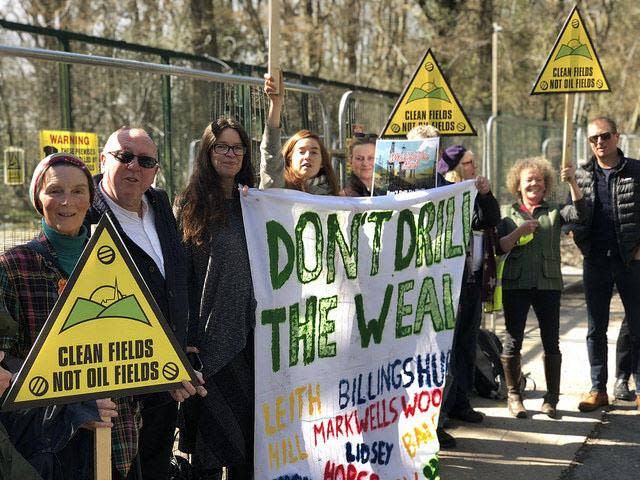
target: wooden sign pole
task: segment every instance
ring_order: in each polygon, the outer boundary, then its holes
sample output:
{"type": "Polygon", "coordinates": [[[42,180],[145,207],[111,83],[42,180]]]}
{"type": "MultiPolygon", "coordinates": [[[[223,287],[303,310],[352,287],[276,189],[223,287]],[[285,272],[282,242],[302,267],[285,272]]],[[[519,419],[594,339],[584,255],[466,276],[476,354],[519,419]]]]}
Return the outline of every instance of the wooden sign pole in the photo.
{"type": "Polygon", "coordinates": [[[276,90],[276,94],[279,94],[282,87],[280,84],[281,73],[280,62],[280,43],[281,7],[281,0],[270,0],[269,5],[269,39],[268,62],[268,69],[269,73],[274,79],[276,90]]]}
{"type": "MultiPolygon", "coordinates": [[[[112,480],[111,450],[111,428],[95,428],[95,480],[112,480]]],[[[108,419],[102,419],[105,421],[111,421],[108,419]]]]}
{"type": "Polygon", "coordinates": [[[573,128],[573,117],[574,97],[574,93],[566,93],[565,98],[564,127],[563,136],[562,165],[563,168],[569,165],[572,161],[573,128]]]}

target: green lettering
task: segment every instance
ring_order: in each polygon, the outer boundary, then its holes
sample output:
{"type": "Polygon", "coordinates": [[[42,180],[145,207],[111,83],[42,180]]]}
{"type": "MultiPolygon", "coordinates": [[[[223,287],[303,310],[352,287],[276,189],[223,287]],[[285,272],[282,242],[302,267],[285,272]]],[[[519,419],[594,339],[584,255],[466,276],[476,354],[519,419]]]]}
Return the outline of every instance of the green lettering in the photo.
{"type": "Polygon", "coordinates": [[[444,200],[441,200],[438,204],[436,220],[436,234],[433,251],[433,263],[440,263],[442,259],[442,253],[444,222],[444,200]]]}
{"type": "Polygon", "coordinates": [[[471,192],[467,191],[463,193],[462,215],[463,231],[463,244],[466,250],[470,247],[471,214],[471,209],[470,204],[471,192]]]}
{"type": "Polygon", "coordinates": [[[303,341],[303,355],[304,365],[307,365],[313,361],[315,355],[314,346],[315,320],[317,305],[317,297],[311,296],[306,301],[306,309],[304,322],[300,321],[299,310],[299,304],[295,303],[290,306],[290,324],[289,337],[290,341],[289,362],[289,366],[293,366],[298,363],[299,351],[299,342],[303,341]]]}
{"type": "Polygon", "coordinates": [[[398,288],[397,306],[396,315],[396,338],[401,338],[410,335],[412,331],[411,325],[403,325],[403,317],[410,315],[413,309],[412,304],[404,304],[404,296],[406,292],[411,291],[414,287],[414,280],[412,279],[399,283],[398,288]]]}
{"type": "Polygon", "coordinates": [[[368,348],[372,336],[376,344],[379,344],[382,339],[382,335],[384,328],[393,290],[393,285],[388,284],[386,288],[382,308],[378,319],[373,319],[367,323],[364,308],[362,294],[358,294],[354,296],[355,301],[358,326],[360,334],[362,348],[368,348]]]}
{"type": "Polygon", "coordinates": [[[453,226],[455,214],[455,197],[450,197],[447,201],[447,214],[445,234],[445,250],[444,254],[446,259],[448,259],[463,255],[464,251],[462,245],[453,245],[453,226]]]}
{"type": "Polygon", "coordinates": [[[321,298],[319,302],[319,328],[318,351],[319,358],[336,357],[336,343],[334,342],[328,343],[328,335],[335,332],[335,321],[328,319],[328,315],[329,311],[337,308],[338,302],[338,296],[336,295],[329,297],[321,298]]]}
{"type": "Polygon", "coordinates": [[[435,206],[431,201],[423,205],[419,213],[417,231],[417,246],[415,267],[421,267],[423,264],[428,266],[432,265],[433,261],[432,245],[430,232],[434,224],[436,215],[435,210],[435,206]]]}
{"type": "Polygon", "coordinates": [[[294,254],[294,246],[291,237],[283,226],[273,220],[266,223],[267,242],[268,246],[271,286],[275,290],[281,288],[291,275],[293,268],[294,254]],[[281,241],[285,248],[287,259],[282,271],[278,271],[279,263],[279,241],[281,241]]]}
{"type": "Polygon", "coordinates": [[[297,276],[300,283],[305,284],[310,282],[318,278],[322,269],[323,235],[320,218],[316,212],[304,212],[299,218],[295,229],[296,243],[297,248],[296,253],[297,276]],[[308,222],[314,226],[315,234],[315,266],[313,270],[308,269],[305,262],[305,244],[303,236],[304,231],[308,222]]]}
{"type": "Polygon", "coordinates": [[[422,330],[425,313],[430,315],[433,327],[436,332],[442,331],[444,327],[443,319],[439,307],[434,281],[432,277],[427,276],[423,279],[416,308],[416,313],[414,325],[414,334],[419,334],[422,330]]]}
{"type": "Polygon", "coordinates": [[[449,330],[454,329],[455,325],[455,316],[453,303],[452,288],[452,279],[450,274],[446,273],[442,277],[443,285],[444,302],[445,322],[445,328],[449,330]]]}
{"type": "Polygon", "coordinates": [[[381,246],[381,242],[383,223],[390,220],[392,216],[393,211],[377,211],[369,213],[367,221],[371,223],[375,223],[374,237],[372,251],[372,261],[370,275],[373,276],[377,274],[379,270],[379,255],[381,246]]]}
{"type": "Polygon", "coordinates": [[[407,209],[405,209],[400,212],[398,216],[396,236],[395,255],[395,271],[400,271],[408,267],[410,264],[414,254],[416,245],[416,233],[415,218],[412,211],[407,209]],[[405,229],[405,225],[408,227],[410,236],[409,244],[406,255],[403,256],[403,252],[405,229]]]}
{"type": "Polygon", "coordinates": [[[333,213],[327,217],[327,250],[326,254],[327,260],[327,284],[333,283],[335,279],[335,254],[336,244],[338,246],[345,270],[347,278],[352,279],[357,278],[358,256],[359,234],[358,230],[366,218],[366,214],[360,213],[356,213],[352,219],[350,235],[350,245],[347,245],[339,224],[337,214],[333,213]]]}
{"type": "Polygon", "coordinates": [[[272,368],[273,372],[278,372],[280,368],[280,337],[279,324],[286,322],[286,309],[283,307],[279,308],[261,311],[261,321],[262,325],[266,325],[271,324],[272,328],[272,341],[271,345],[272,361],[272,368]]]}

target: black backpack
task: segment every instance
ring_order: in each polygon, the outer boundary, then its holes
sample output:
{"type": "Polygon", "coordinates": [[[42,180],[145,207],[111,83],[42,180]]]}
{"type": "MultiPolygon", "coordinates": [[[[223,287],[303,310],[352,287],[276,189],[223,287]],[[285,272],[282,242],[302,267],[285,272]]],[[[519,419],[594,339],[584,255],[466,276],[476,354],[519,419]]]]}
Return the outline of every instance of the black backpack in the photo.
{"type": "Polygon", "coordinates": [[[499,399],[506,398],[506,385],[503,368],[500,359],[501,354],[503,350],[502,344],[498,337],[491,331],[484,329],[480,329],[477,342],[474,386],[477,393],[483,397],[493,399],[499,399]]]}

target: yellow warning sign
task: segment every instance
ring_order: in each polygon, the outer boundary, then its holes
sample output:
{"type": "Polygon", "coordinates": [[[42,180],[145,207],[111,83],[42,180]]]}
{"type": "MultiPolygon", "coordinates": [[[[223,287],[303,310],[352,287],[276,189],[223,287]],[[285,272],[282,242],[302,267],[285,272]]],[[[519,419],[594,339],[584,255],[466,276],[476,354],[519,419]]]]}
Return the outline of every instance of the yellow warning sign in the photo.
{"type": "Polygon", "coordinates": [[[181,384],[182,380],[196,381],[194,372],[167,324],[109,217],[104,215],[84,251],[62,294],[56,303],[17,377],[2,407],[9,409],[93,399],[117,395],[170,390],[181,384]]]}
{"type": "Polygon", "coordinates": [[[609,92],[610,88],[588,32],[579,11],[576,5],[567,19],[543,68],[536,81],[531,94],[542,94],[580,92],[609,92]]]}
{"type": "Polygon", "coordinates": [[[429,49],[420,63],[411,80],[404,90],[395,106],[380,137],[394,137],[405,136],[414,126],[430,124],[438,129],[441,136],[454,135],[476,135],[476,132],[451,89],[430,49],[429,49]]]}
{"type": "Polygon", "coordinates": [[[98,138],[96,133],[82,132],[77,132],[58,130],[40,130],[40,150],[41,158],[52,153],[61,152],[69,153],[78,157],[86,164],[92,175],[100,173],[98,138]]]}
{"type": "Polygon", "coordinates": [[[4,183],[7,185],[21,185],[25,183],[25,162],[24,149],[16,147],[7,147],[4,151],[4,183]]]}

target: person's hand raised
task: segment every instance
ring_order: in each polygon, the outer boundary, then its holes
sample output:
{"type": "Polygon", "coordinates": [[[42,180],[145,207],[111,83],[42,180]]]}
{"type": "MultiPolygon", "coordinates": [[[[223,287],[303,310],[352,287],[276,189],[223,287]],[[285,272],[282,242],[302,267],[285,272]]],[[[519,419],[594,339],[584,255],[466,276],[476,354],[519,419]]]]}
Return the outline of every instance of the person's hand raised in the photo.
{"type": "Polygon", "coordinates": [[[477,178],[476,176],[475,184],[479,194],[485,195],[490,192],[491,188],[491,186],[487,178],[482,176],[478,176],[477,178]]]}
{"type": "Polygon", "coordinates": [[[275,104],[282,105],[284,100],[284,92],[283,77],[282,72],[280,72],[279,85],[280,88],[278,90],[276,83],[276,79],[272,75],[268,73],[264,74],[265,83],[263,89],[264,93],[270,98],[271,102],[275,104]]]}
{"type": "Polygon", "coordinates": [[[572,164],[568,164],[566,167],[562,168],[560,173],[561,181],[569,183],[573,181],[575,178],[575,168],[572,164]]]}

